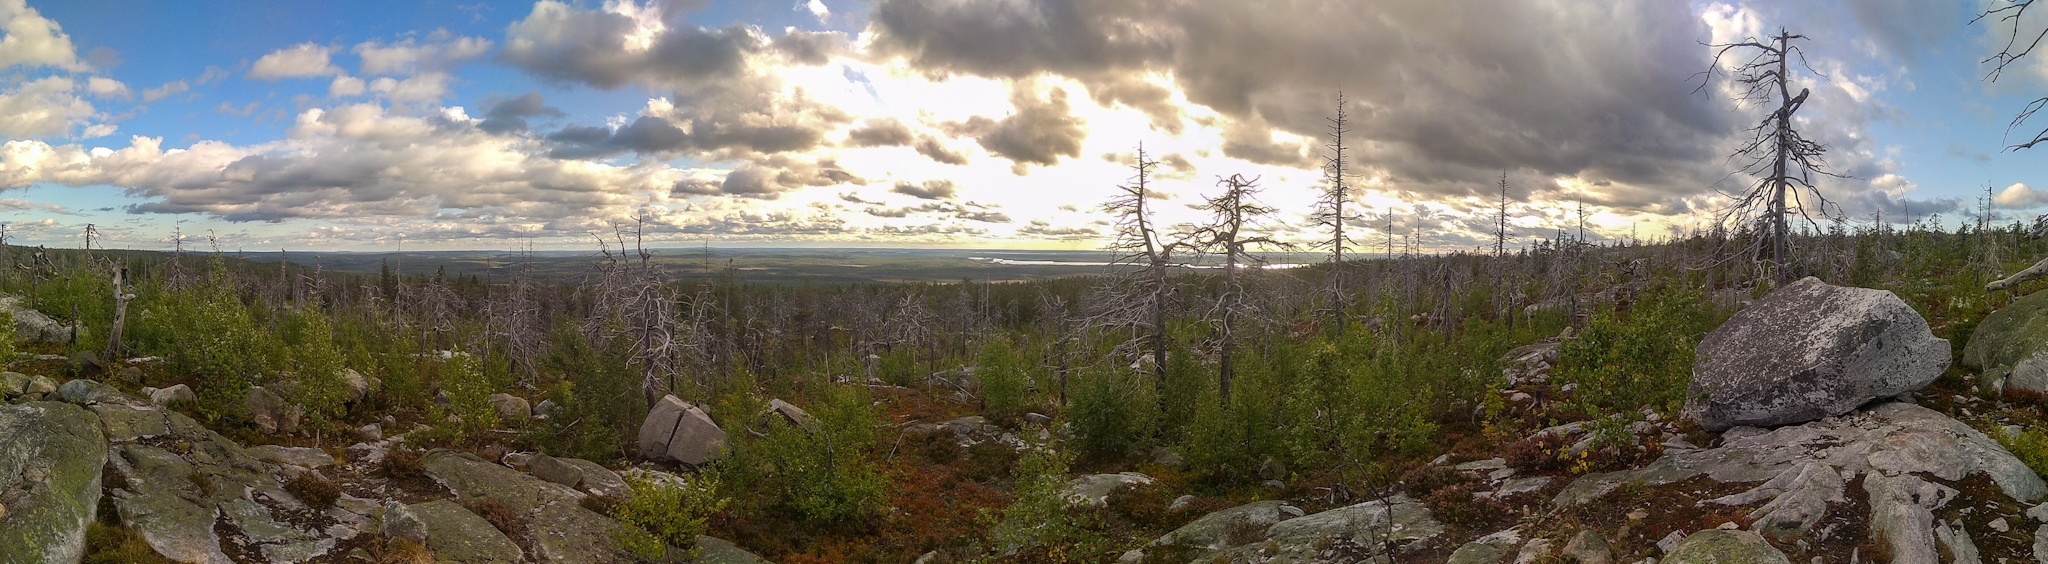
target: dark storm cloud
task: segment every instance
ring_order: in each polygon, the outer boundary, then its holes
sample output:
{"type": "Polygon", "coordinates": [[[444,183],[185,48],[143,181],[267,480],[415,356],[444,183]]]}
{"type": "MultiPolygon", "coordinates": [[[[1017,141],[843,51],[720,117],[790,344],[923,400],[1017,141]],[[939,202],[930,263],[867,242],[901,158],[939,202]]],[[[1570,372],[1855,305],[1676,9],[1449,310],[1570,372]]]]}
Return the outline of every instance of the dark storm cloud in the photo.
{"type": "Polygon", "coordinates": [[[1276,143],[1249,130],[1272,128],[1312,138],[1322,137],[1339,89],[1349,98],[1356,146],[1376,145],[1360,164],[1384,170],[1390,180],[1433,195],[1480,193],[1501,169],[1528,170],[1546,175],[1611,174],[1611,180],[1650,184],[1667,193],[1695,193],[1715,177],[1695,163],[1709,162],[1740,121],[1725,100],[1693,93],[1688,77],[1707,65],[1705,25],[1684,3],[1546,1],[1506,3],[1471,0],[1338,3],[1285,0],[1269,2],[1185,2],[1130,0],[962,3],[943,0],[880,0],[871,27],[879,53],[901,57],[929,73],[1025,79],[1045,72],[1068,76],[1089,85],[1091,96],[1155,113],[1165,100],[1128,77],[1149,71],[1170,77],[1191,102],[1216,110],[1237,130],[1225,153],[1254,161],[1312,166],[1312,153],[1276,143]]]}
{"type": "Polygon", "coordinates": [[[950,180],[939,179],[916,184],[905,181],[898,181],[890,191],[926,200],[938,200],[949,199],[955,196],[957,192],[957,186],[950,180]]]}
{"type": "Polygon", "coordinates": [[[559,109],[545,104],[543,99],[537,92],[529,91],[517,97],[497,101],[489,106],[483,114],[484,120],[476,124],[478,128],[487,132],[499,134],[523,132],[528,129],[527,118],[544,116],[558,118],[567,115],[559,109]]]}

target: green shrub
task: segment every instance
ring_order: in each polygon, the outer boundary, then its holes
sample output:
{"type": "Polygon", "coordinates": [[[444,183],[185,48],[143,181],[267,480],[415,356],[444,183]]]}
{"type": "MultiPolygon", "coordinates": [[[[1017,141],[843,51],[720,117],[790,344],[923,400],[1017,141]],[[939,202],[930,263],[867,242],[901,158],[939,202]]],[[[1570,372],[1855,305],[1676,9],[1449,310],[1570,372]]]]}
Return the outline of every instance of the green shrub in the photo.
{"type": "Polygon", "coordinates": [[[2001,427],[1992,427],[1992,437],[2038,475],[2048,477],[2048,433],[2044,433],[2041,429],[2030,426],[2018,434],[2010,433],[2001,427]]]}
{"type": "Polygon", "coordinates": [[[460,419],[460,423],[445,422],[436,427],[436,431],[445,431],[445,437],[454,442],[464,442],[475,434],[490,430],[498,420],[498,413],[488,399],[494,390],[484,372],[480,361],[474,356],[458,351],[440,366],[438,383],[440,389],[447,397],[446,413],[460,419]]]}
{"type": "Polygon", "coordinates": [[[249,387],[278,366],[277,355],[283,347],[275,333],[262,329],[248,307],[239,300],[224,267],[217,258],[212,274],[191,288],[153,294],[137,309],[136,335],[142,351],[166,358],[174,372],[188,375],[200,400],[199,412],[212,421],[237,412],[249,387]]]}
{"type": "Polygon", "coordinates": [[[980,387],[980,392],[986,403],[986,415],[999,424],[1007,426],[1025,412],[1025,400],[1028,384],[1023,359],[1015,348],[1003,339],[991,339],[984,345],[977,358],[974,376],[980,387]]]}
{"type": "Polygon", "coordinates": [[[341,375],[344,366],[341,352],[335,344],[332,329],[326,316],[320,312],[307,309],[300,309],[287,312],[284,336],[295,380],[290,399],[302,407],[312,425],[322,428],[334,428],[343,414],[349,390],[341,375]]]}
{"type": "Polygon", "coordinates": [[[1556,383],[1578,385],[1572,403],[1589,414],[1634,411],[1646,404],[1669,416],[1682,405],[1691,375],[1695,346],[1716,321],[1703,296],[1697,291],[1667,288],[1651,292],[1626,315],[1609,309],[1596,314],[1577,338],[1565,341],[1561,346],[1556,383]]]}
{"type": "Polygon", "coordinates": [[[545,451],[556,455],[590,459],[603,459],[618,456],[645,416],[647,407],[639,386],[639,378],[628,364],[624,340],[613,340],[602,350],[596,349],[574,326],[564,323],[550,335],[550,350],[543,363],[546,370],[559,375],[552,397],[559,407],[549,418],[529,432],[528,436],[545,451]]]}
{"type": "Polygon", "coordinates": [[[913,347],[904,346],[891,349],[882,355],[878,366],[879,376],[890,384],[900,386],[912,386],[919,383],[916,357],[913,347]]]}
{"type": "Polygon", "coordinates": [[[1094,370],[1077,373],[1070,389],[1070,404],[1066,413],[1081,455],[1093,458],[1116,458],[1146,447],[1153,433],[1157,417],[1157,402],[1147,377],[1127,372],[1119,366],[1105,370],[1094,370]]]}
{"type": "Polygon", "coordinates": [[[709,517],[728,507],[729,500],[721,496],[720,480],[715,472],[696,474],[687,486],[634,474],[625,475],[630,491],[628,497],[613,506],[613,515],[621,524],[614,533],[623,547],[644,561],[665,561],[675,556],[695,557],[697,537],[707,531],[709,517]],[[683,550],[683,555],[668,554],[669,547],[683,550]]]}
{"type": "MultiPolygon", "coordinates": [[[[750,497],[737,505],[747,512],[779,512],[799,522],[818,525],[858,522],[877,515],[887,498],[887,481],[879,470],[875,451],[878,419],[862,388],[826,385],[810,397],[810,413],[820,421],[819,430],[814,433],[769,417],[761,432],[729,434],[728,455],[715,464],[732,492],[750,497]]],[[[735,394],[719,402],[713,413],[731,424],[731,417],[748,417],[762,412],[767,402],[749,394],[735,394]]]]}
{"type": "Polygon", "coordinates": [[[1027,561],[1087,561],[1108,551],[1111,542],[1102,534],[1103,524],[1098,512],[1075,510],[1064,493],[1067,469],[1073,460],[1073,454],[1065,451],[1056,444],[1028,445],[1019,461],[1014,501],[1002,511],[1002,518],[992,535],[1002,551],[1016,550],[1032,556],[1020,559],[1027,561]]]}

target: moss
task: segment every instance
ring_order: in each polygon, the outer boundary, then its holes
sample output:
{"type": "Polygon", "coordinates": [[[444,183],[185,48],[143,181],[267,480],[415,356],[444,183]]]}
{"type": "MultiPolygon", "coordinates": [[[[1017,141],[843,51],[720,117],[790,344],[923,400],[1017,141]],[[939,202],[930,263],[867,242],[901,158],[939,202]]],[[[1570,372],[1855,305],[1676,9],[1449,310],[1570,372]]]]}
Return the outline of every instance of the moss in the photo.
{"type": "Polygon", "coordinates": [[[2048,343],[2048,310],[2048,292],[2038,292],[2028,295],[1992,313],[1977,324],[1963,350],[1961,361],[1964,366],[1981,370],[1988,374],[2000,373],[2048,343]]]}

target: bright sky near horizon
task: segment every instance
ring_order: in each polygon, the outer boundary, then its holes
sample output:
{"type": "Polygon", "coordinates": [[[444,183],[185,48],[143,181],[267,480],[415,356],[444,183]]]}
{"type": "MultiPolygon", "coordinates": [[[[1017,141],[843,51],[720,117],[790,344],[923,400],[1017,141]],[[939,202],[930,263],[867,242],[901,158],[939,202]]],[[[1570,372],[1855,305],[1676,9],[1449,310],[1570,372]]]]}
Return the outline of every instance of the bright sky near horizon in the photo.
{"type": "Polygon", "coordinates": [[[1351,118],[1359,250],[1378,251],[1388,219],[1435,251],[1491,246],[1497,180],[1506,171],[1517,244],[1575,225],[1580,204],[1598,237],[1651,237],[1702,223],[1748,182],[1726,156],[1762,114],[1729,100],[1725,74],[1695,93],[1713,44],[1786,28],[1809,37],[1796,83],[1813,91],[1798,120],[1841,177],[1820,186],[1851,218],[1961,217],[1992,187],[2006,220],[2048,211],[2048,148],[2004,151],[2048,124],[2048,118],[2007,133],[2008,120],[2048,89],[2048,57],[2038,55],[1991,83],[1980,60],[1996,52],[2010,24],[1969,21],[1998,0],[1953,3],[1900,0],[1769,2],[1388,0],[735,0],[276,2],[272,1],[0,0],[0,214],[10,242],[76,247],[90,222],[113,248],[170,249],[175,229],[198,247],[211,232],[227,250],[341,250],[579,248],[639,215],[654,245],[1097,248],[1109,225],[1099,206],[1123,180],[1139,143],[1159,161],[1160,210],[1171,222],[1199,219],[1191,206],[1231,173],[1260,178],[1265,202],[1281,210],[1265,226],[1285,239],[1320,239],[1307,217],[1320,181],[1325,127],[1341,89],[1351,118]]]}

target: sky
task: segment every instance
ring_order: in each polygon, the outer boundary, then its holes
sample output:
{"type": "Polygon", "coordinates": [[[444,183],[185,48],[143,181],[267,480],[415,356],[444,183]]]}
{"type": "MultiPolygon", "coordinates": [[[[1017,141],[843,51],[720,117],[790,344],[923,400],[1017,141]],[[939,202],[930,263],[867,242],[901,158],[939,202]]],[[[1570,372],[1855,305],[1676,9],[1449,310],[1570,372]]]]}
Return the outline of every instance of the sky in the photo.
{"type": "MultiPolygon", "coordinates": [[[[1793,86],[1811,91],[1794,124],[1828,149],[1818,189],[1851,224],[1973,217],[1988,188],[2001,222],[2048,212],[2048,149],[2008,150],[2048,124],[2048,117],[2010,129],[2012,117],[2048,91],[2048,55],[2023,59],[1992,82],[1986,63],[2016,22],[1971,19],[2006,0],[1726,2],[1607,0],[1271,0],[717,0],[285,2],[262,1],[0,0],[0,217],[9,243],[77,247],[92,224],[99,248],[269,250],[581,249],[634,229],[653,247],[822,246],[1100,249],[1114,221],[1101,207],[1129,177],[1139,147],[1156,161],[1153,207],[1166,225],[1205,220],[1197,205],[1231,174],[1258,180],[1258,199],[1276,210],[1258,229],[1284,241],[1327,239],[1311,220],[1340,91],[1349,123],[1350,232],[1359,252],[1382,251],[1390,233],[1434,252],[1491,248],[1502,175],[1507,177],[1511,247],[1584,225],[1599,240],[1655,239],[1706,225],[1753,181],[1730,156],[1765,112],[1736,98],[1732,56],[1715,61],[1712,47],[1785,29],[1805,36],[1793,86]]],[[[2028,13],[2022,32],[2048,24],[2028,13]]]]}

